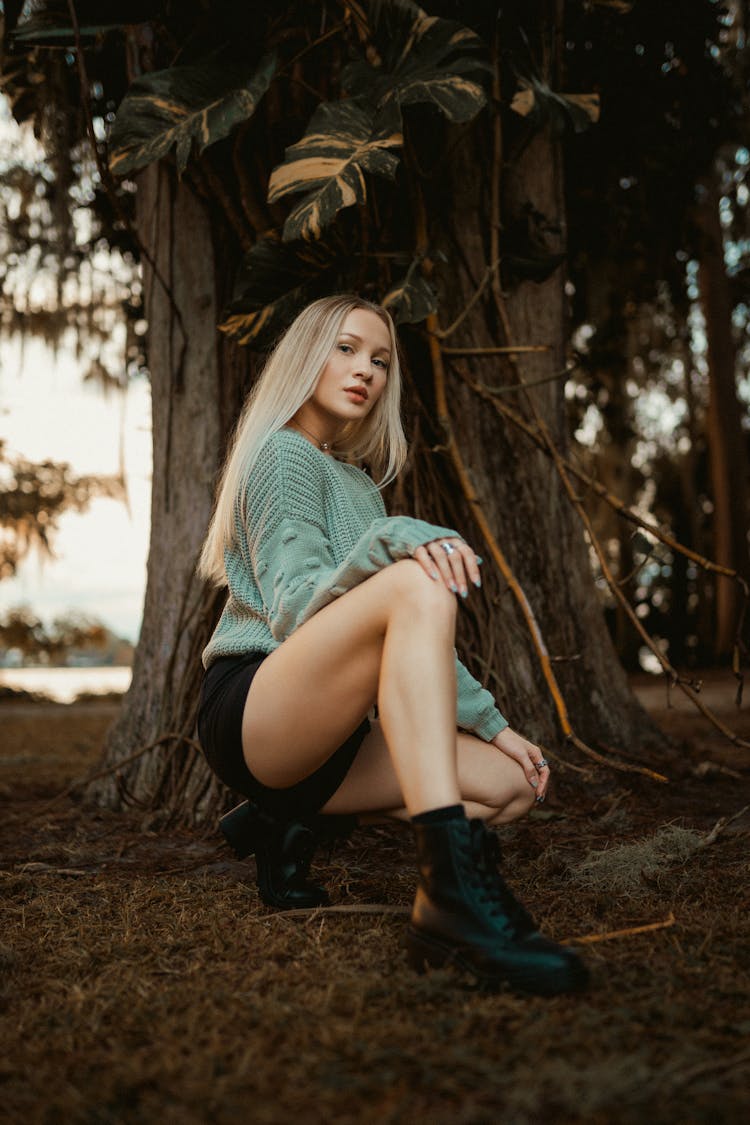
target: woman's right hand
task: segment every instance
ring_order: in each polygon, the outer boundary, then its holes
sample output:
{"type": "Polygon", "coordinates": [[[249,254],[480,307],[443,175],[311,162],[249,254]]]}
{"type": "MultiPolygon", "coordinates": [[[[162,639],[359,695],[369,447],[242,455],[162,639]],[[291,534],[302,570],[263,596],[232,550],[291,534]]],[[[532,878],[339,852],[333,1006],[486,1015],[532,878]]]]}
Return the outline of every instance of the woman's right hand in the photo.
{"type": "Polygon", "coordinates": [[[431,578],[438,580],[442,579],[451,591],[464,597],[468,595],[468,586],[471,581],[476,587],[481,587],[481,578],[479,570],[479,558],[464,540],[453,537],[433,540],[417,548],[412,556],[417,559],[431,578]],[[454,549],[449,554],[441,544],[448,543],[454,549]]]}

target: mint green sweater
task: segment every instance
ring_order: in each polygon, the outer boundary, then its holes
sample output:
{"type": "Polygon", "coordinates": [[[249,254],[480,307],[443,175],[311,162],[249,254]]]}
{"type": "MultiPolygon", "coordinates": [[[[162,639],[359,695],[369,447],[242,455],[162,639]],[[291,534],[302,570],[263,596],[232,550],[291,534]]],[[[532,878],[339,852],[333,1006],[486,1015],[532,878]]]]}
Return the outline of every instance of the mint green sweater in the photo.
{"type": "MultiPolygon", "coordinates": [[[[404,516],[388,517],[380,492],[365,471],[322,452],[295,430],[283,429],[272,434],[263,447],[243,493],[235,501],[236,542],[224,550],[229,599],[201,658],[205,669],[221,656],[273,651],[283,640],[324,606],[392,562],[411,556],[420,545],[437,538],[461,536],[454,530],[404,516]]],[[[508,724],[491,697],[456,657],[457,691],[457,725],[489,741],[508,724]]]]}

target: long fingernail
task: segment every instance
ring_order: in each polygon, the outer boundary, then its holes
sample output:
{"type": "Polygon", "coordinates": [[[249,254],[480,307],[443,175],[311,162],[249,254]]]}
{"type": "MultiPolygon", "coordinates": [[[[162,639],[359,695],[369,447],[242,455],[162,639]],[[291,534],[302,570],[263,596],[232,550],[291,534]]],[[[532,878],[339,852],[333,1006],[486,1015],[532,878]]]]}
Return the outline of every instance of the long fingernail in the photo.
{"type": "Polygon", "coordinates": [[[466,598],[468,595],[468,591],[466,588],[462,587],[460,592],[462,597],[462,598],[466,598]]]}
{"type": "Polygon", "coordinates": [[[538,779],[534,778],[535,779],[531,779],[531,783],[532,787],[537,788],[538,784],[538,779]]]}
{"type": "Polygon", "coordinates": [[[484,562],[481,556],[475,555],[476,561],[479,566],[480,565],[484,562]]]}
{"type": "Polygon", "coordinates": [[[482,584],[480,579],[475,579],[474,582],[475,587],[479,588],[482,584]]]}
{"type": "Polygon", "coordinates": [[[438,578],[438,574],[436,571],[432,571],[431,573],[431,577],[435,580],[439,579],[438,578]]]}
{"type": "Polygon", "coordinates": [[[536,796],[535,801],[538,803],[543,803],[545,799],[545,795],[543,794],[541,795],[536,796]]]}
{"type": "Polygon", "coordinates": [[[450,590],[451,588],[452,592],[456,593],[458,592],[458,588],[456,584],[455,583],[451,583],[450,590]]]}

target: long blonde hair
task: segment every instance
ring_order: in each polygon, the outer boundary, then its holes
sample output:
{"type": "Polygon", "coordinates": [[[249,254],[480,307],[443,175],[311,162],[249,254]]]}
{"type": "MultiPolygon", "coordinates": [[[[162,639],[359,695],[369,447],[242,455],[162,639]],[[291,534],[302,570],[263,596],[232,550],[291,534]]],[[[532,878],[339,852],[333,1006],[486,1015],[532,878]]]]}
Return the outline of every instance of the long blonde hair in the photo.
{"type": "Polygon", "coordinates": [[[223,552],[235,539],[234,508],[236,498],[244,488],[262,447],[271,435],[286,425],[305,402],[311,398],[337,340],[344,319],[353,309],[366,309],[378,315],[388,329],[391,342],[391,355],[385,388],[373,409],[362,422],[354,420],[347,423],[337,437],[337,450],[347,455],[349,459],[366,461],[378,479],[377,487],[383,489],[398,473],[406,460],[407,446],[400,415],[401,379],[398,344],[393,322],[387,310],[356,295],[343,294],[315,300],[299,314],[273,348],[260,375],[246,398],[230,442],[218,482],[216,503],[196,569],[198,576],[219,587],[227,584],[223,552]]]}

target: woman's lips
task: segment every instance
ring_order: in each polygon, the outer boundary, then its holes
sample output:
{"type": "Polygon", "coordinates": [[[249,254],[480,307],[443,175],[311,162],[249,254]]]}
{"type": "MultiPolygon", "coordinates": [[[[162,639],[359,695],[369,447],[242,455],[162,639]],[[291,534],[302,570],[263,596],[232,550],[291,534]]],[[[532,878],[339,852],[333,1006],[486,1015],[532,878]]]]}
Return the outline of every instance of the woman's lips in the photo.
{"type": "Polygon", "coordinates": [[[345,393],[349,394],[352,398],[354,400],[358,402],[363,403],[367,401],[367,399],[363,393],[349,389],[347,389],[345,393]]]}

